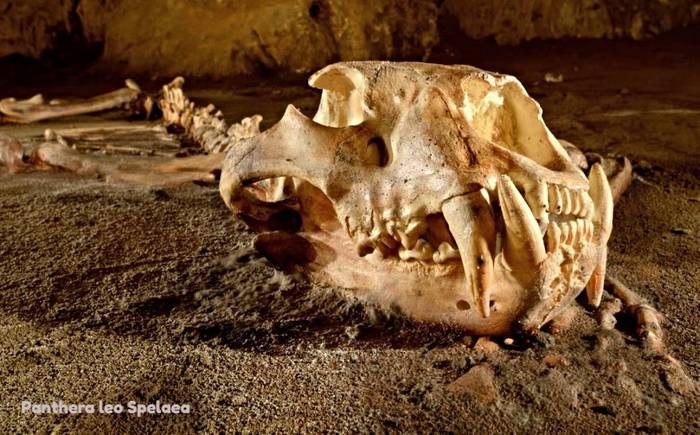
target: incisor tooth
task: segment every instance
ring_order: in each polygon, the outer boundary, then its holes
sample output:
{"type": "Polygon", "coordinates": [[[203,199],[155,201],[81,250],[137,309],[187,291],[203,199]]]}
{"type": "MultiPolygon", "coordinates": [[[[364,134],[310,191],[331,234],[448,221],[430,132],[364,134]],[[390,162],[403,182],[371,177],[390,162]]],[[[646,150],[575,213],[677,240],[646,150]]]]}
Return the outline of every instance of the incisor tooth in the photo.
{"type": "Polygon", "coordinates": [[[550,213],[557,214],[561,214],[562,210],[562,196],[559,187],[556,185],[549,185],[549,209],[550,213]]]}
{"type": "Polygon", "coordinates": [[[484,317],[488,317],[490,313],[490,289],[493,279],[493,254],[496,240],[495,223],[492,208],[482,191],[472,193],[452,198],[444,202],[442,206],[443,215],[458,248],[464,270],[468,296],[484,317]]]}
{"type": "Polygon", "coordinates": [[[593,225],[591,221],[585,218],[584,223],[585,221],[586,235],[586,241],[590,241],[593,235],[594,230],[593,225]]]}
{"type": "Polygon", "coordinates": [[[549,201],[548,196],[548,191],[546,183],[542,182],[538,182],[535,186],[526,192],[526,200],[532,211],[534,216],[543,227],[546,227],[549,221],[548,216],[549,201]]]}
{"type": "Polygon", "coordinates": [[[450,243],[446,242],[442,242],[434,253],[433,256],[433,261],[438,264],[446,262],[450,260],[459,258],[460,255],[458,250],[455,249],[450,243]]]}
{"type": "Polygon", "coordinates": [[[583,220],[581,219],[577,219],[573,222],[574,228],[573,244],[577,244],[581,242],[584,238],[585,228],[585,224],[583,220]]]}
{"type": "Polygon", "coordinates": [[[399,256],[401,260],[408,260],[413,259],[423,261],[429,260],[433,258],[433,248],[428,242],[423,239],[418,239],[415,244],[414,248],[409,250],[404,248],[403,247],[399,248],[399,256]]]}
{"type": "Polygon", "coordinates": [[[561,230],[559,226],[556,222],[550,222],[547,231],[546,235],[547,245],[547,252],[553,252],[559,249],[560,243],[561,234],[561,230]]]}
{"type": "Polygon", "coordinates": [[[507,175],[502,175],[498,181],[498,195],[506,227],[506,242],[503,250],[505,259],[511,267],[516,267],[525,269],[533,267],[541,263],[546,255],[542,234],[536,221],[524,199],[511,180],[507,175]]]}
{"type": "Polygon", "coordinates": [[[560,224],[561,232],[561,244],[568,245],[570,245],[569,241],[571,229],[570,228],[569,222],[563,222],[560,224]]]}
{"type": "Polygon", "coordinates": [[[573,203],[572,192],[567,188],[561,188],[562,200],[562,214],[567,215],[571,214],[572,208],[572,201],[573,203]]]}
{"type": "Polygon", "coordinates": [[[572,202],[571,213],[574,215],[579,216],[582,208],[582,192],[578,190],[574,190],[573,192],[572,190],[572,202]]]}

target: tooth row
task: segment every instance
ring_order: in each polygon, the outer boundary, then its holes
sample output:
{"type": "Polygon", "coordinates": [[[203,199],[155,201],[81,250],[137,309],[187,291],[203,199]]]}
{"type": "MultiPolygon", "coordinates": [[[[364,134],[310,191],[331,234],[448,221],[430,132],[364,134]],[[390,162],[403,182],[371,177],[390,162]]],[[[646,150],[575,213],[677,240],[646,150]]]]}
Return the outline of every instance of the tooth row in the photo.
{"type": "MultiPolygon", "coordinates": [[[[540,199],[540,202],[547,202],[547,209],[549,213],[560,215],[573,215],[579,217],[589,217],[592,213],[592,202],[588,192],[581,190],[576,190],[557,185],[549,185],[546,199],[540,199]]],[[[528,201],[531,208],[534,204],[528,201]]]]}
{"type": "Polygon", "coordinates": [[[402,222],[395,218],[384,221],[373,215],[372,230],[368,234],[356,228],[350,229],[351,235],[357,240],[358,254],[362,256],[377,250],[384,257],[390,256],[398,251],[398,256],[402,260],[432,261],[439,264],[460,258],[459,252],[450,242],[443,242],[436,248],[429,243],[426,239],[421,237],[425,234],[429,226],[425,219],[412,218],[406,223],[402,222]]]}
{"type": "Polygon", "coordinates": [[[547,228],[546,241],[547,251],[550,252],[556,251],[562,245],[574,246],[581,243],[586,243],[590,241],[593,235],[593,223],[589,220],[580,218],[571,221],[563,222],[550,222],[547,228]]]}

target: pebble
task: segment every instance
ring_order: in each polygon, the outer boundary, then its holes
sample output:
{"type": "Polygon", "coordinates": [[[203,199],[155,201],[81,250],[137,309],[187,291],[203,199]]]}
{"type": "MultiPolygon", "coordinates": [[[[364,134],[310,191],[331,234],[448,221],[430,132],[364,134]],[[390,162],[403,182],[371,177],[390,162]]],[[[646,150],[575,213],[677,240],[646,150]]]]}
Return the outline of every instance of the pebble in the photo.
{"type": "Polygon", "coordinates": [[[484,404],[488,404],[494,402],[498,397],[498,392],[496,387],[494,370],[490,366],[482,364],[472,367],[468,372],[461,376],[451,383],[447,385],[447,390],[453,392],[466,394],[475,400],[484,404]]]}

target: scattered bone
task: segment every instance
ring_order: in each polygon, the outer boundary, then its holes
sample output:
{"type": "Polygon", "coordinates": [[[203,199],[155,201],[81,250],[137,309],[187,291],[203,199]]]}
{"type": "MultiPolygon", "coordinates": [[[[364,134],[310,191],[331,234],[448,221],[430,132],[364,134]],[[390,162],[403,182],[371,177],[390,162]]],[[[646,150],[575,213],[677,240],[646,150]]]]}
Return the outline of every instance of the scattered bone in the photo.
{"type": "Polygon", "coordinates": [[[0,134],[0,168],[6,167],[10,173],[14,173],[19,172],[27,168],[29,166],[23,161],[24,151],[22,144],[15,138],[4,134],[0,134]]]}
{"type": "Polygon", "coordinates": [[[614,329],[617,322],[615,315],[621,311],[623,307],[620,299],[614,298],[603,301],[596,313],[597,319],[601,329],[608,330],[614,329]]]}
{"type": "Polygon", "coordinates": [[[98,112],[115,109],[125,109],[135,113],[144,113],[147,118],[150,114],[149,104],[152,108],[152,100],[129,84],[134,82],[127,80],[127,87],[111,92],[86,99],[71,102],[65,101],[53,101],[47,105],[40,93],[27,100],[17,100],[10,98],[0,100],[0,122],[21,123],[29,123],[49,119],[98,112]]]}
{"type": "Polygon", "coordinates": [[[224,156],[219,154],[195,156],[185,158],[165,159],[146,159],[135,156],[100,156],[86,155],[58,142],[47,142],[40,145],[32,155],[32,159],[37,165],[63,169],[83,175],[98,175],[104,177],[107,182],[121,182],[146,185],[174,185],[194,181],[212,183],[216,180],[214,173],[220,166],[224,156]]]}
{"type": "Polygon", "coordinates": [[[626,310],[635,317],[637,324],[637,328],[636,332],[645,347],[656,353],[664,353],[663,332],[661,328],[661,315],[639,295],[611,276],[606,276],[605,281],[610,293],[621,300],[626,310]]]}
{"type": "Polygon", "coordinates": [[[581,169],[584,170],[588,169],[589,165],[585,154],[577,147],[570,142],[565,140],[559,139],[559,142],[566,151],[574,164],[581,169]]]}

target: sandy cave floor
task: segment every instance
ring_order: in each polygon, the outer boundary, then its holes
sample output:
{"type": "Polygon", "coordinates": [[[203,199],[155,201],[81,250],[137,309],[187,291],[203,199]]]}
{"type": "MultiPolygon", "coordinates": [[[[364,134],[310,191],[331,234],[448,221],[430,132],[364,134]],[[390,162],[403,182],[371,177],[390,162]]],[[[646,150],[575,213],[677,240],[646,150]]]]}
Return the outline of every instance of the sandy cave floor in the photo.
{"type": "MultiPolygon", "coordinates": [[[[591,310],[581,308],[571,328],[560,335],[540,334],[528,344],[518,342],[491,352],[460,332],[421,326],[342,299],[329,288],[317,288],[300,278],[282,274],[249,248],[253,235],[227,211],[215,187],[192,185],[168,189],[114,185],[65,173],[43,172],[0,177],[0,430],[42,431],[63,430],[207,430],[240,429],[280,431],[305,430],[508,432],[658,431],[696,433],[700,430],[700,406],[697,393],[680,394],[659,363],[636,344],[625,316],[607,351],[596,347],[597,327],[591,310]],[[188,416],[31,416],[19,414],[19,403],[25,399],[40,402],[164,402],[191,403],[194,412],[188,416]],[[448,385],[478,365],[469,387],[448,385]]],[[[532,43],[516,48],[497,48],[488,43],[467,43],[458,55],[441,45],[432,57],[436,62],[465,63],[518,75],[544,109],[545,119],[555,134],[588,150],[631,157],[638,177],[617,208],[608,270],[640,292],[665,314],[668,347],[694,381],[700,379],[700,285],[700,59],[696,51],[700,29],[694,28],[642,43],[604,41],[532,43]],[[545,83],[545,72],[563,73],[563,83],[545,83]]],[[[300,82],[279,84],[267,78],[264,82],[190,83],[184,89],[199,102],[214,102],[231,121],[260,111],[267,127],[278,118],[289,101],[309,113],[319,97],[300,82]]],[[[52,95],[89,95],[119,86],[120,80],[58,71],[67,81],[54,83],[47,72],[29,78],[4,65],[0,69],[0,95],[26,97],[39,90],[52,95]]],[[[2,126],[0,132],[26,138],[39,135],[46,127],[115,122],[112,114],[23,127],[2,126]]],[[[167,77],[142,84],[152,90],[167,77]]]]}

